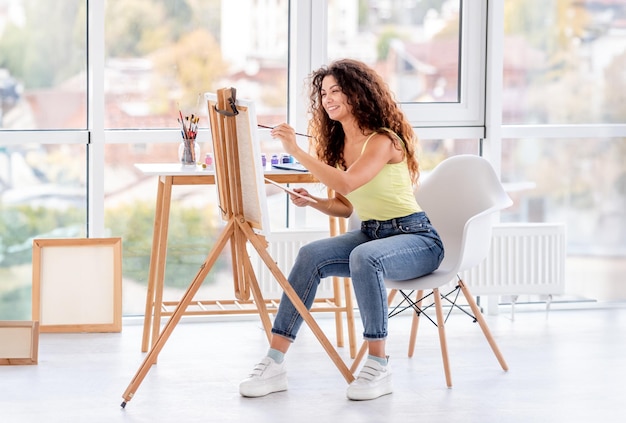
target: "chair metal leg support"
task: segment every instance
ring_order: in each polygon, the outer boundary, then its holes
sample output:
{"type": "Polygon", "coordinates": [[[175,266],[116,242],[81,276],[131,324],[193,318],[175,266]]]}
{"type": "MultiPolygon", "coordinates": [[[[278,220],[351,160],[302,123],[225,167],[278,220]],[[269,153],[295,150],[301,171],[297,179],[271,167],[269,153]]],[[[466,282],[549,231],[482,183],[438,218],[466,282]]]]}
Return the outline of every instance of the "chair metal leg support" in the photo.
{"type": "Polygon", "coordinates": [[[432,291],[436,294],[434,296],[436,308],[436,312],[438,324],[438,328],[440,343],[446,383],[449,388],[453,387],[452,386],[451,375],[448,356],[447,342],[445,332],[445,325],[443,315],[443,311],[441,303],[441,298],[439,292],[437,288],[432,291]]]}
{"type": "MultiPolygon", "coordinates": [[[[472,318],[475,323],[477,318],[457,304],[458,295],[461,292],[459,284],[454,289],[446,294],[441,294],[441,298],[445,300],[452,305],[448,313],[448,317],[451,313],[453,308],[456,308],[468,316],[472,318]],[[453,301],[449,297],[451,294],[456,292],[456,295],[453,301]]],[[[447,316],[446,321],[447,323],[447,316]]]]}
{"type": "Polygon", "coordinates": [[[480,312],[476,303],[469,290],[462,280],[460,280],[459,285],[477,320],[490,346],[502,368],[504,371],[508,371],[508,366],[493,337],[484,318],[480,312]]]}
{"type": "Polygon", "coordinates": [[[400,291],[403,297],[403,299],[391,309],[388,313],[389,318],[393,317],[405,311],[410,308],[413,308],[415,312],[419,314],[426,309],[420,309],[416,307],[417,299],[414,301],[410,299],[410,295],[412,295],[416,290],[411,290],[408,294],[404,291],[400,291]],[[403,304],[407,303],[407,305],[403,304]]]}
{"type": "Polygon", "coordinates": [[[417,315],[422,314],[428,319],[437,327],[437,323],[424,311],[432,306],[432,304],[426,307],[421,308],[421,301],[431,295],[433,295],[433,292],[420,299],[418,305],[418,302],[411,300],[410,295],[415,291],[412,291],[408,294],[401,290],[398,290],[404,299],[400,304],[395,307],[393,312],[389,313],[389,317],[392,317],[410,308],[414,310],[417,315]],[[409,305],[403,308],[399,311],[396,311],[403,302],[409,303],[409,305]]]}
{"type": "Polygon", "coordinates": [[[460,290],[457,285],[454,290],[446,294],[440,294],[441,298],[444,299],[451,304],[451,305],[445,318],[445,322],[447,323],[447,321],[452,312],[455,307],[463,312],[467,314],[469,314],[458,305],[457,304],[458,297],[460,290]],[[448,298],[451,294],[456,292],[456,294],[453,300],[451,300],[448,298]]]}

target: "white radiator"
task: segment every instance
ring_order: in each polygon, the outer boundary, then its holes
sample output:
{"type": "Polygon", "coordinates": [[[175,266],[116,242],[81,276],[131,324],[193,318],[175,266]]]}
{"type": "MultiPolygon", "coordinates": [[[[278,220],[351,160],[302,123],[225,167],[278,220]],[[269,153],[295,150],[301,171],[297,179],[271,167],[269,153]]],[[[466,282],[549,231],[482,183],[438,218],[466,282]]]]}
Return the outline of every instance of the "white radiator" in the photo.
{"type": "MultiPolygon", "coordinates": [[[[564,292],[564,283],[566,248],[566,229],[564,224],[540,223],[495,224],[493,231],[490,255],[478,266],[461,274],[473,295],[558,295],[564,292]]],[[[269,243],[268,251],[287,278],[300,247],[309,242],[330,236],[327,230],[287,230],[272,233],[266,237],[269,243]]],[[[264,297],[270,299],[278,299],[282,293],[282,289],[268,269],[252,248],[251,255],[252,261],[256,266],[256,275],[264,297]]],[[[333,287],[331,278],[325,278],[320,284],[317,297],[333,297],[333,287]]],[[[454,280],[449,286],[454,286],[454,280]]]]}
{"type": "Polygon", "coordinates": [[[463,272],[461,276],[473,295],[558,295],[564,292],[566,245],[566,231],[565,224],[541,223],[514,223],[510,224],[499,224],[493,227],[492,244],[489,256],[478,266],[468,271],[463,272]]]}
{"type": "MultiPolygon", "coordinates": [[[[285,230],[271,233],[266,237],[269,244],[267,251],[277,264],[280,269],[287,278],[289,273],[299,251],[300,247],[314,240],[330,237],[328,230],[285,230]]],[[[282,289],[265,264],[252,247],[251,256],[251,262],[256,265],[255,274],[264,297],[265,299],[279,299],[282,293],[282,289]]],[[[316,297],[321,298],[334,297],[332,278],[326,278],[321,281],[316,297]]]]}

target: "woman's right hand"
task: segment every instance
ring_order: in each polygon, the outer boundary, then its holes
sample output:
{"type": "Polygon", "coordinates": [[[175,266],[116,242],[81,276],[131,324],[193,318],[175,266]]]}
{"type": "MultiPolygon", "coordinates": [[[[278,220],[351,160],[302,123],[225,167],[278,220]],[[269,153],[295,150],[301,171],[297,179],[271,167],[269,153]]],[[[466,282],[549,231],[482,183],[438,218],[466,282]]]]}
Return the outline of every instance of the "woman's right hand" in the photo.
{"type": "Polygon", "coordinates": [[[296,136],[295,131],[293,127],[286,123],[282,123],[275,126],[271,131],[271,136],[280,140],[283,146],[284,151],[288,154],[294,156],[298,152],[299,148],[296,141],[296,136]]]}

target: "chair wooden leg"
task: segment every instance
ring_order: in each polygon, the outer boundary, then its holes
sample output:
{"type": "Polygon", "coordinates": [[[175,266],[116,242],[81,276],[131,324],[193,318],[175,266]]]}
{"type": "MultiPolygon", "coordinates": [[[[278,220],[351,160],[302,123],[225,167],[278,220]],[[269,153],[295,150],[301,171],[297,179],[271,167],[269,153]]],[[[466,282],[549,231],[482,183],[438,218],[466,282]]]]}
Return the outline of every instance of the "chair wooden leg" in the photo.
{"type": "MultiPolygon", "coordinates": [[[[414,311],[412,321],[408,351],[408,357],[413,357],[415,347],[417,332],[419,324],[419,317],[418,313],[414,311]]],[[[418,290],[416,295],[416,299],[415,299],[417,307],[421,309],[423,298],[423,290],[418,290]]]]}
{"type": "Polygon", "coordinates": [[[445,323],[443,315],[443,311],[439,291],[436,287],[433,292],[436,310],[437,323],[439,335],[442,357],[444,369],[445,377],[448,388],[452,387],[451,375],[449,363],[448,356],[447,342],[445,332],[445,323]]]}
{"type": "Polygon", "coordinates": [[[462,280],[460,280],[459,285],[470,307],[490,346],[503,370],[508,371],[508,366],[493,337],[481,312],[469,290],[462,280]]]}

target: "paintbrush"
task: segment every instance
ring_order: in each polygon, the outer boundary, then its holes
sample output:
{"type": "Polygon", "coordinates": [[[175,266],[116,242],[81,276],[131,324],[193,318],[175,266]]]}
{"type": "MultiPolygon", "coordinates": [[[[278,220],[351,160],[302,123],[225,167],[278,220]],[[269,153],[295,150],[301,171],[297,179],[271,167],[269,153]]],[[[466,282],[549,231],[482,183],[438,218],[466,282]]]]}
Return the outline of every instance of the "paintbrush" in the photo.
{"type": "MultiPolygon", "coordinates": [[[[260,124],[256,125],[261,128],[268,129],[274,129],[274,127],[264,125],[260,124]]],[[[295,135],[304,136],[304,137],[313,138],[312,136],[307,134],[303,134],[296,132],[295,135]]]]}

